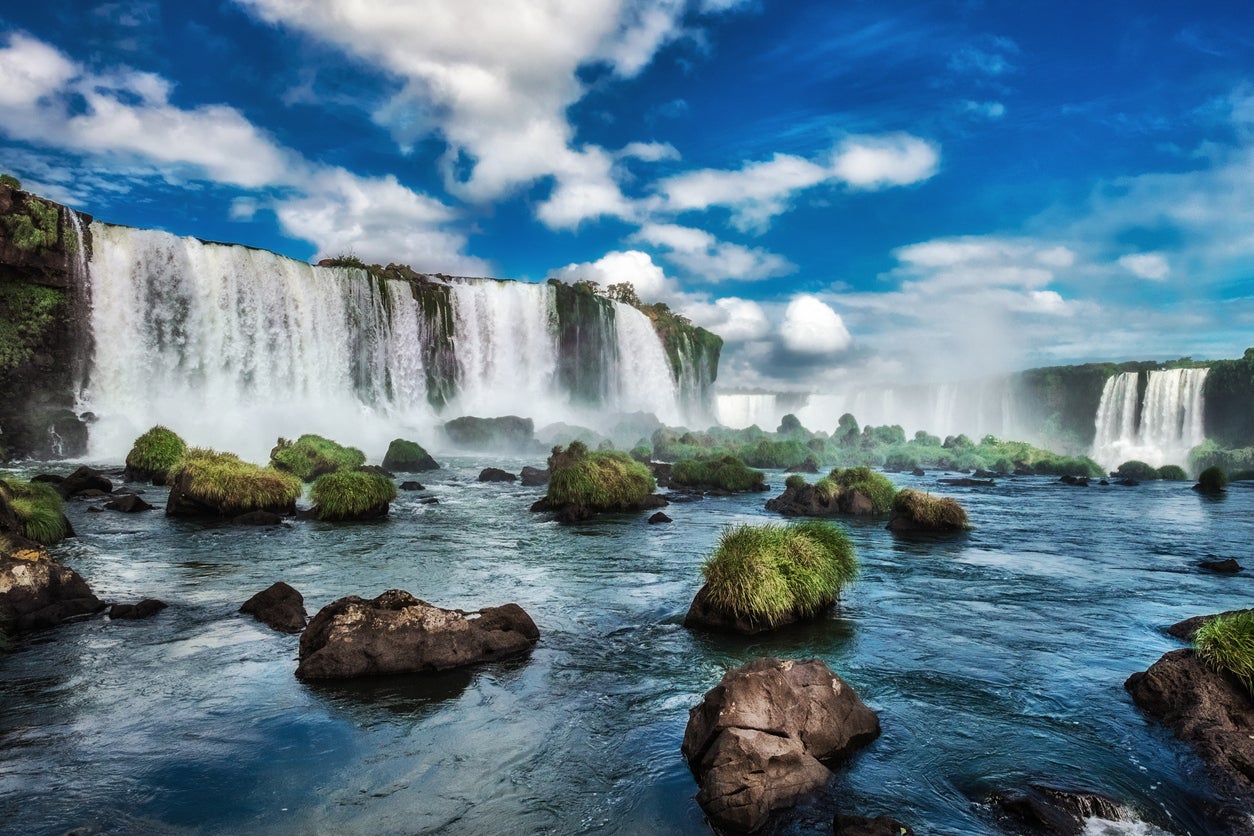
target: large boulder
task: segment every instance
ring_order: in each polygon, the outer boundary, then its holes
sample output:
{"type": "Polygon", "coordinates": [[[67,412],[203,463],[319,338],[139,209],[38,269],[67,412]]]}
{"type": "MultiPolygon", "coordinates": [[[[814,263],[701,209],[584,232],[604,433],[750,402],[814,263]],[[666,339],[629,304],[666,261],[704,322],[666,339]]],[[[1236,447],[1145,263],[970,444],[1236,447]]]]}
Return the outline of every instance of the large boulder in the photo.
{"type": "Polygon", "coordinates": [[[1147,715],[1171,728],[1176,737],[1192,746],[1206,765],[1220,792],[1229,797],[1247,814],[1254,813],[1254,704],[1248,691],[1231,675],[1217,672],[1205,664],[1191,648],[1169,651],[1146,671],[1132,674],[1124,684],[1133,700],[1147,715]]]}
{"type": "Polygon", "coordinates": [[[302,594],[286,583],[280,581],[249,598],[240,608],[239,612],[252,615],[258,620],[275,630],[287,633],[299,633],[305,629],[307,617],[302,594]]]}
{"type": "Polygon", "coordinates": [[[874,818],[842,814],[837,814],[833,821],[833,836],[914,836],[913,829],[897,820],[886,815],[879,816],[874,818]]]}
{"type": "Polygon", "coordinates": [[[392,440],[381,465],[388,470],[407,473],[412,472],[420,472],[439,469],[439,465],[429,453],[417,443],[400,438],[392,440]]]}
{"type": "Polygon", "coordinates": [[[762,826],[773,811],[792,806],[800,797],[824,787],[830,774],[824,763],[840,760],[879,736],[878,717],[839,676],[819,660],[797,662],[767,657],[728,672],[691,712],[681,749],[701,789],[696,798],[716,828],[733,832],[750,832],[762,826]]]}
{"type": "Polygon", "coordinates": [[[1079,836],[1086,831],[1086,821],[1092,817],[1112,821],[1132,821],[1136,818],[1117,802],[1105,796],[1087,791],[1075,791],[1040,785],[1030,785],[1025,791],[995,792],[987,801],[997,819],[1005,825],[1009,831],[1026,836],[1079,836]]]}
{"type": "Polygon", "coordinates": [[[20,541],[9,534],[6,541],[16,547],[0,555],[0,622],[7,631],[20,632],[48,627],[73,617],[94,613],[107,606],[95,596],[84,579],[74,571],[51,560],[47,553],[35,544],[20,541]]]}
{"type": "Polygon", "coordinates": [[[815,485],[804,484],[799,486],[787,487],[780,496],[767,500],[766,510],[792,517],[816,517],[823,518],[841,516],[872,516],[877,514],[872,501],[864,492],[854,489],[828,494],[815,489],[815,485]]]}
{"type": "Polygon", "coordinates": [[[90,490],[97,490],[105,494],[111,493],[113,489],[112,481],[101,472],[86,466],[81,466],[68,477],[54,487],[63,498],[68,499],[82,494],[90,490]]]}
{"type": "Polygon", "coordinates": [[[517,481],[518,477],[513,474],[498,468],[490,467],[482,470],[478,477],[478,482],[512,482],[517,481]]]}
{"type": "Polygon", "coordinates": [[[535,487],[547,485],[550,479],[550,472],[547,468],[541,469],[530,466],[524,466],[520,474],[522,486],[535,487]]]}
{"type": "Polygon", "coordinates": [[[533,620],[515,603],[468,613],[436,607],[401,590],[389,590],[371,601],[352,595],[332,602],[316,614],[301,637],[297,676],[306,679],[337,678],[437,671],[526,654],[540,637],[533,620]]]}

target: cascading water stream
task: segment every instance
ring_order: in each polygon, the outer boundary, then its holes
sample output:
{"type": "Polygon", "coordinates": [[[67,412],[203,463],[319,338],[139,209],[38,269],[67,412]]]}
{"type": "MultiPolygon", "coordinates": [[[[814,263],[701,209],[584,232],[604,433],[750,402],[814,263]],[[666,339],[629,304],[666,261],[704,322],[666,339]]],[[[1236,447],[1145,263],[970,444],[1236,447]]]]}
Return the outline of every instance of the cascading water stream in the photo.
{"type": "Polygon", "coordinates": [[[1188,451],[1204,441],[1202,396],[1208,368],[1155,370],[1149,372],[1143,402],[1139,396],[1140,376],[1135,372],[1125,372],[1108,379],[1104,386],[1096,418],[1096,433],[1091,456],[1104,467],[1112,470],[1128,460],[1140,460],[1157,467],[1169,464],[1188,466],[1188,451]]]}

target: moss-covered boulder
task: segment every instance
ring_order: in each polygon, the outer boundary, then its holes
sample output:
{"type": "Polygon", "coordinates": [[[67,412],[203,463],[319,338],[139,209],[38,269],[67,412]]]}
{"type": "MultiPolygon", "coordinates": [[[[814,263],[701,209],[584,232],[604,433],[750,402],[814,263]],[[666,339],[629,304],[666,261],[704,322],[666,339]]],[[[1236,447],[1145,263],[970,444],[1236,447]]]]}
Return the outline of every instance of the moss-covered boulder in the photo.
{"type": "Polygon", "coordinates": [[[136,439],[126,458],[124,480],[128,482],[151,482],[157,485],[165,485],[168,471],[181,459],[188,449],[183,439],[175,432],[161,425],[153,427],[136,439]]]}
{"type": "Polygon", "coordinates": [[[294,475],[305,482],[312,482],[320,476],[340,470],[357,468],[365,464],[366,457],[358,448],[346,447],[322,436],[307,434],[300,436],[294,443],[282,437],[271,451],[270,460],[274,468],[294,475]]]}
{"type": "Polygon", "coordinates": [[[965,509],[953,498],[937,496],[913,489],[904,489],[896,494],[892,507],[892,516],[887,526],[889,530],[897,532],[950,532],[967,530],[971,527],[965,509]]]}
{"type": "Polygon", "coordinates": [[[842,588],[856,576],[857,562],[853,547],[845,533],[826,521],[808,520],[788,525],[737,525],[724,530],[715,550],[702,567],[705,584],[697,594],[686,617],[685,626],[752,634],[817,617],[835,605],[842,588]]]}
{"type": "Polygon", "coordinates": [[[392,441],[382,462],[382,466],[385,470],[407,473],[428,471],[438,469],[440,466],[424,448],[415,442],[397,438],[392,441]]]}
{"type": "Polygon", "coordinates": [[[476,450],[509,451],[530,451],[534,445],[534,424],[531,419],[512,416],[485,418],[466,416],[447,421],[442,427],[451,442],[460,447],[476,450]]]}
{"type": "Polygon", "coordinates": [[[843,516],[881,516],[890,512],[897,489],[887,477],[866,467],[856,467],[844,469],[835,469],[827,476],[810,485],[801,475],[795,474],[787,477],[784,494],[767,501],[765,509],[788,516],[823,517],[843,516]]]}
{"type": "Polygon", "coordinates": [[[243,461],[236,455],[202,448],[191,448],[168,473],[170,491],[166,512],[168,516],[233,518],[255,511],[262,511],[289,516],[295,514],[295,504],[302,491],[300,478],[271,467],[263,467],[243,461]]]}
{"type": "Polygon", "coordinates": [[[1188,477],[1187,473],[1181,466],[1175,465],[1164,465],[1158,469],[1157,474],[1158,479],[1166,481],[1187,481],[1188,477]]]}
{"type": "Polygon", "coordinates": [[[687,459],[677,462],[672,466],[670,481],[672,486],[710,492],[733,493],[768,490],[764,472],[748,468],[742,460],[734,456],[726,456],[713,460],[701,460],[687,459]]]}
{"type": "Polygon", "coordinates": [[[1139,481],[1151,481],[1160,478],[1158,468],[1140,460],[1130,460],[1121,464],[1111,475],[1123,479],[1129,479],[1139,481]]]}
{"type": "Polygon", "coordinates": [[[530,510],[556,512],[559,521],[567,523],[583,521],[600,512],[651,510],[666,505],[666,500],[653,495],[655,481],[649,468],[619,451],[590,451],[582,442],[574,442],[566,449],[555,447],[548,460],[550,479],[546,496],[534,504],[530,510]]]}
{"type": "Polygon", "coordinates": [[[359,521],[379,518],[388,515],[390,502],[396,498],[397,490],[393,480],[375,473],[353,470],[345,470],[322,475],[314,482],[311,492],[311,498],[314,504],[313,515],[320,520],[331,521],[359,521]]]}
{"type": "Polygon", "coordinates": [[[1202,494],[1215,495],[1221,494],[1226,490],[1228,483],[1227,473],[1220,466],[1212,466],[1205,469],[1199,474],[1198,481],[1192,489],[1202,494]]]}

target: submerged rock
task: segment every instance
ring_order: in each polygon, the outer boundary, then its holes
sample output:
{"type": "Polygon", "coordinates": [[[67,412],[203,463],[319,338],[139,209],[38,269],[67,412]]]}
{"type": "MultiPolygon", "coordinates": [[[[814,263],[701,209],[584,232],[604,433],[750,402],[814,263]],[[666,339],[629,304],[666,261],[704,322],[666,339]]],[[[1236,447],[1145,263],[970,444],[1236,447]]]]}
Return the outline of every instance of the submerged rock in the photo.
{"type": "Polygon", "coordinates": [[[513,482],[519,478],[515,475],[494,467],[489,467],[481,471],[478,477],[478,482],[513,482]]]}
{"type": "Polygon", "coordinates": [[[95,596],[84,579],[73,570],[54,562],[41,547],[8,535],[9,542],[16,547],[8,554],[0,554],[0,622],[10,632],[22,632],[51,626],[70,618],[98,612],[107,606],[95,596]]]}
{"type": "Polygon", "coordinates": [[[154,510],[154,506],[148,503],[138,496],[133,494],[127,494],[115,498],[105,504],[104,508],[125,513],[136,513],[144,511],[154,510]]]}
{"type": "Polygon", "coordinates": [[[297,676],[305,679],[342,678],[387,674],[431,672],[526,654],[539,639],[539,631],[524,609],[513,603],[469,613],[439,608],[416,598],[404,591],[393,589],[369,601],[353,595],[336,600],[319,611],[310,622],[301,638],[297,676]]]}
{"type": "Polygon", "coordinates": [[[1242,567],[1235,559],[1230,558],[1222,560],[1204,560],[1199,562],[1199,567],[1204,570],[1219,573],[1236,573],[1241,571],[1242,567]]]}
{"type": "Polygon", "coordinates": [[[241,613],[253,615],[257,620],[278,631],[288,633],[299,633],[305,629],[307,617],[302,595],[296,589],[281,581],[250,597],[240,608],[241,613]]]}
{"type": "Polygon", "coordinates": [[[134,604],[126,604],[116,603],[111,606],[108,614],[110,619],[117,620],[136,620],[149,618],[169,606],[165,603],[156,599],[144,599],[134,604]]]}
{"type": "Polygon", "coordinates": [[[989,798],[989,803],[1001,821],[1023,836],[1078,836],[1084,832],[1087,818],[1099,818],[1111,821],[1133,820],[1118,802],[1097,793],[1065,790],[1041,785],[1030,785],[1026,791],[995,793],[989,798]]]}
{"type": "Polygon", "coordinates": [[[521,473],[521,482],[523,486],[534,487],[547,485],[550,480],[551,473],[549,469],[542,469],[529,466],[523,466],[521,473]]]}
{"type": "Polygon", "coordinates": [[[994,479],[983,479],[963,477],[964,478],[942,478],[937,480],[939,484],[955,487],[991,487],[996,485],[994,479]]]}
{"type": "Polygon", "coordinates": [[[399,485],[399,489],[403,491],[420,491],[425,490],[425,486],[418,482],[413,480],[403,482],[399,485]]]}
{"type": "Polygon", "coordinates": [[[914,832],[911,828],[895,819],[885,815],[872,818],[849,815],[837,814],[833,821],[833,836],[914,836],[914,832]]]}
{"type": "Polygon", "coordinates": [[[278,526],[283,524],[283,517],[277,514],[266,511],[252,511],[232,518],[231,522],[236,525],[265,526],[278,526]]]}
{"type": "Polygon", "coordinates": [[[1133,700],[1147,715],[1171,728],[1177,738],[1189,744],[1202,759],[1220,792],[1231,798],[1245,814],[1254,813],[1254,704],[1248,691],[1233,677],[1214,671],[1203,662],[1191,648],[1169,651],[1146,671],[1132,674],[1124,684],[1133,700]]]}
{"type": "Polygon", "coordinates": [[[671,517],[660,511],[658,511],[648,518],[648,524],[660,524],[669,523],[673,521],[671,517]]]}
{"type": "Polygon", "coordinates": [[[773,811],[792,806],[801,797],[824,787],[830,774],[823,762],[840,760],[875,739],[880,732],[878,718],[840,677],[819,660],[797,662],[767,657],[728,672],[690,713],[681,750],[701,789],[696,798],[716,828],[734,832],[750,832],[762,826],[773,811]]]}

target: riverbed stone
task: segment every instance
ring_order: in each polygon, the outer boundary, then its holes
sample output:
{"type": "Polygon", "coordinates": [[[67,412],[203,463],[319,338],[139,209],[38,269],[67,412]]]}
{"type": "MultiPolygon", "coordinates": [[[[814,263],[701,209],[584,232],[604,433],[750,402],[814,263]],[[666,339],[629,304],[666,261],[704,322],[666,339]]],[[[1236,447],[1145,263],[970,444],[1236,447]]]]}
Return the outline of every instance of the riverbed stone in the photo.
{"type": "Polygon", "coordinates": [[[156,599],[143,599],[134,604],[114,603],[109,610],[109,618],[113,620],[137,620],[149,618],[169,606],[165,603],[156,599]]]}
{"type": "Polygon", "coordinates": [[[86,581],[73,570],[53,561],[46,551],[37,545],[6,534],[6,539],[13,547],[0,556],[0,621],[9,632],[22,632],[52,626],[68,619],[97,612],[107,606],[92,593],[86,581]]]}
{"type": "Polygon", "coordinates": [[[518,477],[499,468],[490,467],[482,470],[478,477],[478,482],[512,482],[517,481],[518,477]]]}
{"type": "Polygon", "coordinates": [[[65,479],[54,486],[60,495],[66,499],[82,495],[99,496],[110,494],[113,490],[113,485],[110,479],[101,472],[86,466],[81,466],[65,479]],[[99,491],[99,493],[89,494],[90,491],[99,491]]]}
{"type": "Polygon", "coordinates": [[[248,599],[240,608],[239,612],[252,615],[258,620],[277,631],[294,634],[302,632],[306,628],[307,615],[302,594],[287,583],[279,581],[248,599]]]}
{"type": "Polygon", "coordinates": [[[1009,827],[1012,832],[1026,836],[1078,836],[1085,832],[1086,820],[1095,817],[1111,821],[1126,820],[1130,818],[1127,810],[1115,800],[1094,792],[1064,789],[1034,784],[1025,790],[1008,791],[993,793],[988,802],[998,820],[1009,827]]]}
{"type": "Polygon", "coordinates": [[[125,513],[136,513],[145,511],[154,510],[154,506],[148,503],[139,496],[132,494],[125,494],[114,498],[105,504],[104,508],[125,513]]]}
{"type": "Polygon", "coordinates": [[[529,615],[514,603],[470,612],[443,609],[418,599],[405,591],[392,589],[370,601],[353,595],[333,601],[316,614],[301,637],[297,676],[305,679],[344,678],[385,674],[432,672],[517,656],[529,652],[539,638],[539,632],[529,615]]]}
{"type": "Polygon", "coordinates": [[[820,660],[796,661],[765,657],[728,672],[690,713],[681,750],[701,789],[696,798],[716,828],[732,832],[750,832],[764,825],[772,812],[792,806],[803,796],[823,788],[831,774],[824,763],[840,760],[874,740],[880,732],[877,715],[862,702],[853,689],[820,660]]]}
{"type": "Polygon", "coordinates": [[[886,815],[871,817],[837,814],[833,821],[833,836],[914,836],[914,831],[908,826],[893,818],[886,815]]]}
{"type": "Polygon", "coordinates": [[[546,468],[542,469],[531,466],[524,466],[520,474],[522,486],[533,487],[545,486],[549,483],[551,474],[550,470],[546,468]]]}

